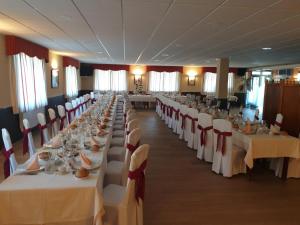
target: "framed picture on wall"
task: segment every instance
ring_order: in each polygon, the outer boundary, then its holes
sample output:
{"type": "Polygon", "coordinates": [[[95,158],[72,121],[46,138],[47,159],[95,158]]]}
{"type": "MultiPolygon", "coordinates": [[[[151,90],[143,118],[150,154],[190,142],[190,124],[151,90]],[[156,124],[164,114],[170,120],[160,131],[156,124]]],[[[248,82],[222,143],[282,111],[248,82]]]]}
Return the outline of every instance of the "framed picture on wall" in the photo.
{"type": "Polygon", "coordinates": [[[58,69],[52,69],[51,72],[51,88],[58,88],[59,86],[59,73],[58,69]]]}

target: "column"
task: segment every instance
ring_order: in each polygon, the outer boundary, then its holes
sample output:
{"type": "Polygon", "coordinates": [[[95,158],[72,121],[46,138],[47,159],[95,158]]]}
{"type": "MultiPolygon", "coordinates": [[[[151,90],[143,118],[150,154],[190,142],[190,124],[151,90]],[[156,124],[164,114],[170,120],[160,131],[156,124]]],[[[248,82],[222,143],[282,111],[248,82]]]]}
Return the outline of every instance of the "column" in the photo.
{"type": "Polygon", "coordinates": [[[229,64],[229,59],[227,58],[218,58],[217,61],[217,70],[216,89],[216,98],[219,100],[221,100],[221,108],[226,108],[227,100],[228,88],[228,82],[229,64]]]}

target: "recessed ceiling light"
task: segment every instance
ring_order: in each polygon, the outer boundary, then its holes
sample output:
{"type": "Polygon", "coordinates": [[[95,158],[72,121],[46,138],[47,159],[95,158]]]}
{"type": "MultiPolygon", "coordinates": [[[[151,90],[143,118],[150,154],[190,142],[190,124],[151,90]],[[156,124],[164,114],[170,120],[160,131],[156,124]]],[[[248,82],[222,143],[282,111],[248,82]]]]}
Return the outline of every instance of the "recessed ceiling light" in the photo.
{"type": "Polygon", "coordinates": [[[265,51],[269,50],[273,50],[272,49],[271,47],[263,47],[262,50],[267,50],[265,51]]]}
{"type": "Polygon", "coordinates": [[[99,51],[95,53],[99,54],[103,54],[103,52],[99,51]]]}
{"type": "Polygon", "coordinates": [[[168,57],[169,55],[170,54],[165,54],[167,53],[161,55],[164,57],[168,57]]]}
{"type": "Polygon", "coordinates": [[[153,60],[156,62],[161,61],[158,59],[153,60]]]}

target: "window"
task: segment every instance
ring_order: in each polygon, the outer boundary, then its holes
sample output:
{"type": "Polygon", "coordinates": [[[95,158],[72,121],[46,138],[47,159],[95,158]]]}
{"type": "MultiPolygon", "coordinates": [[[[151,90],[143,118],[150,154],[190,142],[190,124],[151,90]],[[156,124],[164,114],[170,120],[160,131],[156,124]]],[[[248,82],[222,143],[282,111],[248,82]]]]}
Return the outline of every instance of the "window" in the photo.
{"type": "Polygon", "coordinates": [[[213,94],[216,92],[216,73],[206,72],[204,75],[204,87],[203,89],[204,93],[213,94]]]}
{"type": "Polygon", "coordinates": [[[175,92],[179,91],[179,72],[160,72],[150,71],[149,76],[149,90],[153,92],[175,92]]]}
{"type": "Polygon", "coordinates": [[[126,71],[124,70],[117,71],[107,70],[100,70],[96,69],[95,71],[94,78],[94,90],[107,91],[126,91],[127,89],[126,71]]]}
{"type": "Polygon", "coordinates": [[[24,53],[20,53],[13,56],[13,62],[15,71],[16,81],[16,87],[17,99],[18,107],[21,112],[25,112],[33,110],[47,105],[46,83],[45,78],[45,74],[44,61],[35,57],[30,57],[24,53]]]}
{"type": "Polygon", "coordinates": [[[232,73],[228,73],[228,95],[233,95],[234,91],[234,74],[232,73]]]}
{"type": "Polygon", "coordinates": [[[78,95],[78,86],[77,75],[77,71],[76,67],[72,66],[67,66],[66,68],[65,66],[66,82],[66,94],[68,98],[73,97],[78,95]]]}

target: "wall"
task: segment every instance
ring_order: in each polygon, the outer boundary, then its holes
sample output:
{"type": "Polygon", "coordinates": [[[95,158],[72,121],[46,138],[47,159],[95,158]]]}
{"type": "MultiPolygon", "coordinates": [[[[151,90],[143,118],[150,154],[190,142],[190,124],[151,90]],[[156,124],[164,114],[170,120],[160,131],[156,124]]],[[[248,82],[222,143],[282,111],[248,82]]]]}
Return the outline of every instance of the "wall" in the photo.
{"type": "Polygon", "coordinates": [[[9,72],[9,61],[7,55],[6,57],[5,48],[5,44],[4,35],[0,34],[0,108],[5,108],[11,106],[10,91],[9,72]]]}

